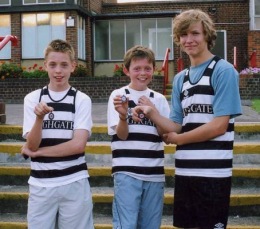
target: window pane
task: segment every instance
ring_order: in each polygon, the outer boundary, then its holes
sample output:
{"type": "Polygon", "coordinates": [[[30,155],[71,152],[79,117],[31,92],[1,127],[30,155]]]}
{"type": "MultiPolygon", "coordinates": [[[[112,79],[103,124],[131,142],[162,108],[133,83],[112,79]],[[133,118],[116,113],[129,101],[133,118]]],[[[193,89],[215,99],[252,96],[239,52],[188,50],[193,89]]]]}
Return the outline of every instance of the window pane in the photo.
{"type": "MultiPolygon", "coordinates": [[[[171,18],[167,18],[163,19],[157,19],[157,37],[156,41],[157,41],[155,53],[157,59],[164,59],[165,53],[167,48],[170,48],[171,50],[172,51],[173,42],[171,34],[172,34],[172,28],[171,24],[172,20],[171,18]]],[[[172,53],[171,51],[170,54],[172,57],[172,53]]]]}
{"type": "Polygon", "coordinates": [[[224,59],[226,59],[226,42],[227,44],[226,37],[226,31],[224,30],[220,30],[222,31],[217,31],[217,38],[215,44],[215,45],[211,51],[214,55],[216,55],[224,59]]]}
{"type": "Polygon", "coordinates": [[[50,25],[42,25],[37,27],[37,37],[38,35],[37,44],[36,57],[40,58],[44,56],[43,55],[44,50],[48,44],[51,39],[52,39],[51,34],[51,29],[50,25]]]}
{"type": "Polygon", "coordinates": [[[38,3],[50,3],[50,0],[38,0],[38,3]]]}
{"type": "Polygon", "coordinates": [[[24,14],[22,17],[22,58],[43,58],[44,54],[43,53],[45,48],[52,39],[65,39],[65,13],[42,13],[40,14],[24,14]]]}
{"type": "Polygon", "coordinates": [[[109,21],[96,21],[95,24],[95,59],[98,60],[108,60],[109,58],[109,21]]]}
{"type": "MultiPolygon", "coordinates": [[[[4,37],[7,35],[11,35],[11,28],[10,19],[10,15],[0,15],[0,35],[4,37]]],[[[11,59],[11,42],[9,42],[1,49],[0,54],[0,59],[11,59]]]]}
{"type": "Polygon", "coordinates": [[[37,25],[39,26],[46,25],[50,25],[50,14],[46,13],[44,14],[37,14],[37,25]]]}
{"type": "Polygon", "coordinates": [[[65,39],[66,36],[65,31],[66,33],[65,22],[65,14],[63,13],[52,13],[51,16],[51,26],[52,30],[51,35],[52,33],[51,39],[65,39]]]}
{"type": "Polygon", "coordinates": [[[64,26],[65,24],[65,14],[63,13],[52,13],[51,16],[51,25],[54,26],[62,26],[60,25],[64,26]]]}
{"type": "Polygon", "coordinates": [[[36,2],[36,0],[24,0],[24,4],[35,4],[36,2]]]}
{"type": "Polygon", "coordinates": [[[78,26],[78,58],[82,59],[86,59],[85,42],[85,19],[81,18],[83,17],[78,17],[78,23],[79,21],[78,26]]]}
{"type": "Polygon", "coordinates": [[[110,21],[110,25],[111,41],[111,59],[114,60],[122,59],[124,55],[125,50],[124,45],[124,21],[118,20],[116,21],[110,21]]]}
{"type": "Polygon", "coordinates": [[[36,18],[36,14],[25,14],[23,15],[22,16],[22,52],[23,58],[30,58],[35,57],[36,53],[37,46],[36,45],[36,27],[37,23],[36,18]]]}
{"type": "Polygon", "coordinates": [[[10,15],[0,15],[0,28],[6,27],[10,27],[10,15]]]}
{"type": "Polygon", "coordinates": [[[36,24],[36,14],[24,14],[22,17],[22,25],[25,27],[32,26],[36,26],[37,22],[36,24]]]}
{"type": "Polygon", "coordinates": [[[138,19],[133,19],[131,20],[127,20],[125,21],[126,25],[126,50],[127,50],[132,47],[136,45],[140,45],[141,41],[140,40],[140,20],[138,19]]]}
{"type": "Polygon", "coordinates": [[[3,5],[10,5],[10,0],[0,0],[0,6],[3,5]]]}
{"type": "Polygon", "coordinates": [[[257,18],[256,16],[255,21],[255,25],[254,29],[256,30],[260,30],[260,17],[257,18]]]}
{"type": "Polygon", "coordinates": [[[10,0],[0,0],[0,5],[10,5],[10,0]]]}
{"type": "Polygon", "coordinates": [[[37,47],[36,57],[42,57],[43,52],[45,48],[48,44],[51,39],[51,33],[50,18],[50,14],[46,13],[42,13],[44,14],[37,14],[37,28],[38,42],[37,47]]]}
{"type": "Polygon", "coordinates": [[[141,19],[142,26],[142,30],[141,28],[142,34],[142,45],[151,48],[153,50],[155,50],[154,44],[155,46],[155,41],[156,37],[155,36],[156,20],[154,19],[143,19],[142,21],[141,19]]]}
{"type": "Polygon", "coordinates": [[[256,15],[260,16],[260,0],[255,0],[255,15],[256,15]]]}

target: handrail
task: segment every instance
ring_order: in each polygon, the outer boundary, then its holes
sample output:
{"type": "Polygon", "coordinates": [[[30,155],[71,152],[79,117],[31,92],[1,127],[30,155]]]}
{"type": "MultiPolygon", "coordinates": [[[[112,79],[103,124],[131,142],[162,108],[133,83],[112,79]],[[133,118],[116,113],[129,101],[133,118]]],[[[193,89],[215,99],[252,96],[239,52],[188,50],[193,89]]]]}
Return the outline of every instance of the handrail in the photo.
{"type": "Polygon", "coordinates": [[[256,50],[253,50],[253,52],[250,57],[250,65],[253,69],[254,68],[257,66],[257,54],[256,50]]]}
{"type": "Polygon", "coordinates": [[[164,79],[163,94],[166,95],[166,85],[168,84],[169,76],[169,64],[168,66],[169,58],[170,48],[167,48],[166,50],[164,59],[162,67],[162,71],[164,71],[164,79]]]}
{"type": "Polygon", "coordinates": [[[234,54],[233,59],[234,57],[233,64],[234,68],[237,69],[237,49],[235,45],[234,48],[234,52],[233,50],[234,54]]]}
{"type": "Polygon", "coordinates": [[[4,36],[0,36],[0,51],[10,40],[12,44],[12,46],[17,46],[18,40],[16,36],[8,35],[4,36]]]}

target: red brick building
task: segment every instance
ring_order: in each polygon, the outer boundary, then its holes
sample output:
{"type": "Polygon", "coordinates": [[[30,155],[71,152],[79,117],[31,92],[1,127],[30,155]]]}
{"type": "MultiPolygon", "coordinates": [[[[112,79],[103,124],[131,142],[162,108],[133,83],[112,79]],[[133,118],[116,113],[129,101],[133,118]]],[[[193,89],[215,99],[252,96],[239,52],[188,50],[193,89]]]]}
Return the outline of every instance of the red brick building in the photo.
{"type": "MultiPolygon", "coordinates": [[[[9,44],[0,51],[0,61],[12,61],[26,67],[32,66],[36,63],[40,65],[43,60],[43,49],[52,39],[57,38],[65,39],[72,43],[75,49],[79,63],[87,66],[90,75],[99,76],[103,75],[112,76],[114,64],[122,63],[123,53],[132,45],[139,44],[149,46],[155,51],[158,66],[160,67],[164,58],[166,48],[170,48],[170,75],[175,75],[177,68],[177,60],[180,56],[179,48],[173,44],[171,33],[172,29],[172,18],[183,10],[193,8],[199,8],[210,14],[215,23],[219,35],[214,52],[234,64],[234,55],[238,71],[250,66],[252,53],[256,52],[256,65],[260,68],[260,6],[257,0],[192,0],[157,1],[138,3],[118,3],[112,0],[22,0],[0,0],[0,37],[10,34],[18,37],[18,46],[13,47],[9,44]],[[236,55],[233,51],[236,46],[236,55]]],[[[185,65],[187,65],[187,57],[182,53],[185,65]]]]}

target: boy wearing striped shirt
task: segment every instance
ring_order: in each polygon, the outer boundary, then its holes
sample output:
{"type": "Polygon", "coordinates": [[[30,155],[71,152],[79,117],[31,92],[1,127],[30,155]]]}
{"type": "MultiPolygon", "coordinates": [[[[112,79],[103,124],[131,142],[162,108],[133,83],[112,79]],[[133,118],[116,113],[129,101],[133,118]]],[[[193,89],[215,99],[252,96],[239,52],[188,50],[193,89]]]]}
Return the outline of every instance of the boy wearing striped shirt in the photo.
{"type": "Polygon", "coordinates": [[[112,150],[112,172],[114,179],[113,221],[113,228],[122,229],[160,229],[163,206],[165,173],[164,175],[164,147],[160,130],[151,120],[145,117],[138,122],[134,121],[131,116],[131,110],[137,105],[148,105],[153,106],[156,111],[168,118],[170,110],[168,102],[163,95],[148,88],[148,85],[152,79],[155,66],[155,59],[153,51],[143,46],[134,46],[126,52],[124,59],[124,72],[130,79],[130,83],[123,87],[115,90],[111,93],[108,104],[108,134],[112,136],[111,146],[112,150]]]}
{"type": "Polygon", "coordinates": [[[161,116],[150,106],[136,107],[133,113],[134,120],[138,121],[137,113],[142,112],[165,132],[164,141],[168,144],[176,144],[175,167],[174,214],[174,226],[181,228],[212,229],[217,228],[222,229],[226,228],[227,224],[231,186],[234,131],[234,118],[241,114],[241,105],[239,91],[239,76],[237,71],[230,63],[214,55],[209,51],[213,48],[216,38],[216,31],[210,17],[201,10],[186,10],[173,19],[173,34],[174,40],[189,57],[191,66],[177,74],[174,78],[172,97],[172,107],[170,120],[161,116]]]}
{"type": "Polygon", "coordinates": [[[29,93],[24,99],[24,112],[23,137],[26,138],[26,143],[22,149],[22,154],[31,158],[31,171],[29,181],[29,195],[27,216],[29,229],[41,229],[43,228],[54,229],[57,220],[57,227],[67,229],[75,228],[82,229],[94,229],[92,213],[92,197],[88,180],[89,176],[85,159],[85,148],[87,141],[91,134],[91,129],[93,125],[91,114],[92,105],[91,100],[87,95],[70,86],[69,79],[76,66],[74,49],[70,44],[62,40],[54,40],[46,47],[44,65],[49,77],[49,82],[47,86],[29,93]]]}

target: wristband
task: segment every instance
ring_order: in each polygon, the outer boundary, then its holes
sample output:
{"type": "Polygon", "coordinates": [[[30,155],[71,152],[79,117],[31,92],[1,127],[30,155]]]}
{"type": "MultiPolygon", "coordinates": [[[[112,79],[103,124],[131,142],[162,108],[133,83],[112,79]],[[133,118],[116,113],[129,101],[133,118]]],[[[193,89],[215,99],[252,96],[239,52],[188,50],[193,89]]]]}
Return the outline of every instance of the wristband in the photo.
{"type": "Polygon", "coordinates": [[[125,121],[127,121],[127,117],[125,118],[123,118],[119,115],[120,120],[125,121]]]}

